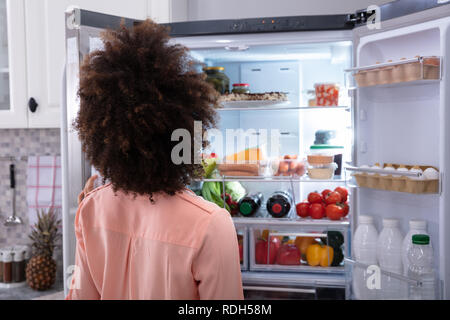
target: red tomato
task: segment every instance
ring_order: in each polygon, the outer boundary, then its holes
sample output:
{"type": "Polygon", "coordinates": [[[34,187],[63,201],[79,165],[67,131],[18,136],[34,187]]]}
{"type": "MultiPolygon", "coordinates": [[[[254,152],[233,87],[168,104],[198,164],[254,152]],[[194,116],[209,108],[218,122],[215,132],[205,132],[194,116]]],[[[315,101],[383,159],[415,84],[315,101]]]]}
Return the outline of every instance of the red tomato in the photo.
{"type": "Polygon", "coordinates": [[[342,197],[341,194],[335,191],[336,192],[331,192],[325,199],[325,201],[327,205],[334,204],[338,203],[342,201],[342,197]]]}
{"type": "Polygon", "coordinates": [[[310,204],[307,202],[301,202],[296,205],[296,209],[297,215],[303,218],[305,218],[309,216],[309,212],[310,204]]]}
{"type": "Polygon", "coordinates": [[[271,237],[270,244],[270,246],[268,246],[268,242],[265,240],[261,240],[263,239],[258,240],[255,246],[255,262],[258,264],[274,264],[276,259],[277,253],[278,250],[281,244],[279,239],[277,238],[279,237],[271,237]]]}
{"type": "Polygon", "coordinates": [[[340,194],[342,198],[341,200],[342,202],[346,202],[347,200],[348,194],[348,190],[344,187],[337,187],[334,191],[339,193],[340,194]]]}
{"type": "Polygon", "coordinates": [[[321,194],[322,194],[323,199],[325,199],[329,194],[330,193],[333,191],[329,189],[324,189],[326,190],[323,190],[321,194]]]}
{"type": "Polygon", "coordinates": [[[308,202],[311,204],[317,203],[321,203],[323,200],[322,195],[320,193],[316,192],[313,192],[308,195],[308,202]]]}
{"type": "Polygon", "coordinates": [[[301,256],[300,252],[295,244],[283,244],[278,251],[276,260],[277,264],[284,265],[300,265],[301,256]]]}
{"type": "Polygon", "coordinates": [[[349,206],[348,202],[344,202],[346,203],[343,205],[343,217],[347,216],[349,212],[349,206]]]}
{"type": "Polygon", "coordinates": [[[331,204],[326,207],[326,215],[328,219],[333,220],[339,220],[343,217],[344,211],[343,207],[335,204],[331,204]]]}
{"type": "Polygon", "coordinates": [[[320,203],[316,203],[311,205],[309,211],[309,215],[314,219],[321,219],[324,217],[325,213],[325,211],[323,205],[320,203]]]}

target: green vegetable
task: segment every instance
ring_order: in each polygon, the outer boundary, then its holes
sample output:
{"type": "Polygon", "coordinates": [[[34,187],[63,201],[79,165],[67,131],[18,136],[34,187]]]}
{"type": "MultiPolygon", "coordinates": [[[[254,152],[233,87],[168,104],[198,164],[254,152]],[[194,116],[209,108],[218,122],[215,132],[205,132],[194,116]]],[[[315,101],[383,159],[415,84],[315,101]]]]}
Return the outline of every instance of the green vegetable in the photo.
{"type": "Polygon", "coordinates": [[[212,202],[223,208],[224,206],[230,213],[231,209],[230,208],[221,197],[222,183],[218,182],[204,182],[203,184],[202,191],[202,195],[205,200],[212,202]]]}
{"type": "Polygon", "coordinates": [[[246,191],[243,186],[239,182],[235,181],[231,182],[226,182],[225,185],[225,192],[229,194],[231,197],[233,201],[237,202],[243,198],[245,196],[246,192],[246,191]]]}

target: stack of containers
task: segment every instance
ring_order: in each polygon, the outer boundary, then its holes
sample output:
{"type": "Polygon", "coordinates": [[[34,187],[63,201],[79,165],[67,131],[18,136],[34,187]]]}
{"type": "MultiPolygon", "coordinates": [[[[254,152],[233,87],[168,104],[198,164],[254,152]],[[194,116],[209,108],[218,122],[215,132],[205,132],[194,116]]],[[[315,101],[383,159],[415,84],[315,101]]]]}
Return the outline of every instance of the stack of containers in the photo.
{"type": "Polygon", "coordinates": [[[333,179],[335,175],[340,176],[342,171],[342,152],[344,147],[340,146],[324,145],[312,145],[310,148],[310,153],[308,156],[308,174],[311,179],[321,179],[325,180],[329,179],[333,179]]]}

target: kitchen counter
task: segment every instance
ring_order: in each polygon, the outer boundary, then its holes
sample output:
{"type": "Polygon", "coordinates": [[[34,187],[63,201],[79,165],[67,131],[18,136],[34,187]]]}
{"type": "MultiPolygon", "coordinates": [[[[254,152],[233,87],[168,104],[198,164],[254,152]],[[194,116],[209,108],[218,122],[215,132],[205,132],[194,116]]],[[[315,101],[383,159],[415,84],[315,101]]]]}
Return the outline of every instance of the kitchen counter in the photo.
{"type": "Polygon", "coordinates": [[[46,291],[37,291],[33,290],[29,287],[27,285],[19,288],[11,289],[0,289],[0,300],[30,300],[44,298],[51,295],[53,300],[58,300],[56,299],[63,298],[63,294],[57,294],[63,292],[63,282],[59,281],[54,284],[52,288],[46,291]]]}

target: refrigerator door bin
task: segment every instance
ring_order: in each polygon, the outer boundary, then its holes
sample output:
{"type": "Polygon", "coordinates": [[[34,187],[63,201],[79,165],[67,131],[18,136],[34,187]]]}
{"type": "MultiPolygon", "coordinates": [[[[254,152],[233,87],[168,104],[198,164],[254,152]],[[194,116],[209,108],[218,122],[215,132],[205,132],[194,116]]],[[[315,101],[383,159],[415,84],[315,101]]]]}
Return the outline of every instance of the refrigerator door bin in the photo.
{"type": "MultiPolygon", "coordinates": [[[[400,171],[389,171],[382,169],[375,169],[351,167],[347,167],[346,171],[354,172],[350,175],[356,180],[355,186],[359,187],[390,191],[411,193],[416,194],[435,194],[440,193],[440,179],[426,179],[422,172],[400,171]]],[[[429,168],[433,168],[439,176],[437,168],[430,166],[417,166],[423,171],[429,168]]],[[[410,170],[414,166],[410,165],[403,165],[406,169],[410,170]]],[[[393,168],[399,168],[401,165],[397,164],[393,164],[393,168]]]]}
{"type": "Polygon", "coordinates": [[[263,271],[302,272],[333,273],[340,273],[345,272],[343,261],[346,250],[347,242],[347,227],[317,226],[285,226],[273,224],[269,226],[265,225],[255,225],[249,227],[250,248],[249,252],[250,270],[255,271],[263,271]]]}
{"type": "Polygon", "coordinates": [[[346,72],[353,72],[353,76],[358,87],[385,86],[396,86],[397,84],[424,83],[431,81],[438,81],[441,79],[442,59],[439,57],[432,56],[434,57],[417,57],[410,59],[403,59],[395,62],[379,63],[373,65],[347,69],[346,72]]]}
{"type": "MultiPolygon", "coordinates": [[[[368,265],[351,259],[345,258],[347,271],[346,276],[350,278],[347,279],[347,299],[368,300],[397,300],[414,299],[409,295],[412,289],[422,287],[422,282],[412,278],[385,270],[376,265],[368,265]]],[[[435,300],[442,300],[441,282],[436,279],[435,294],[435,300]]]]}

